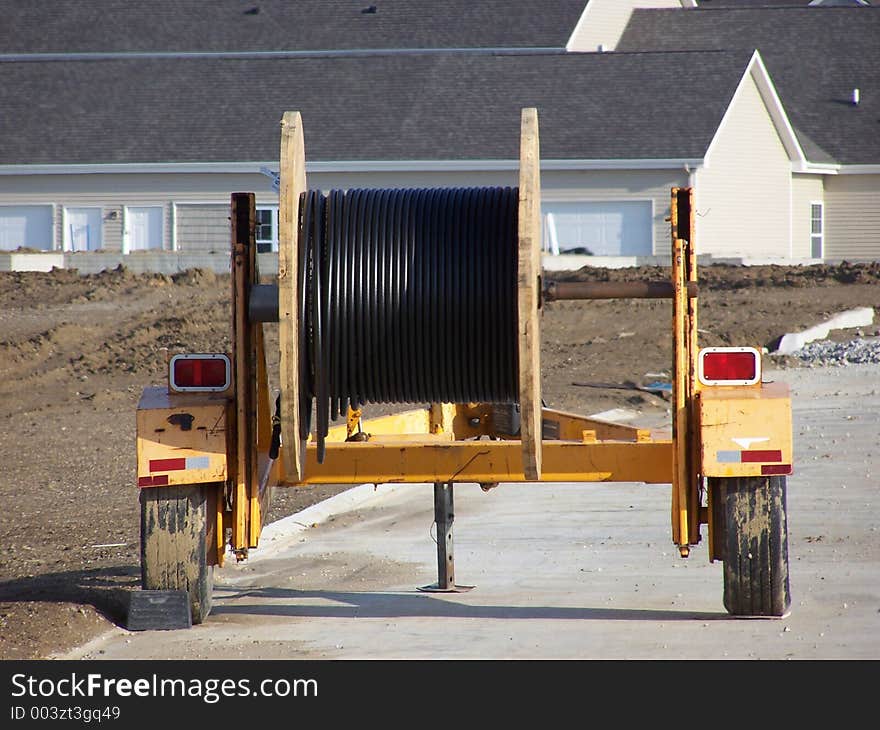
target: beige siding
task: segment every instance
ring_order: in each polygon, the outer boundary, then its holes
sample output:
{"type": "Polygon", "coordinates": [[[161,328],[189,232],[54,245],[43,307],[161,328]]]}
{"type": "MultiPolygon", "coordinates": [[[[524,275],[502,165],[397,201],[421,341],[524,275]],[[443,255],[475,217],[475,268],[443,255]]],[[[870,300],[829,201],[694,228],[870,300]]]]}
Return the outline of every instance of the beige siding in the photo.
{"type": "Polygon", "coordinates": [[[811,258],[811,204],[816,203],[822,203],[824,195],[823,177],[819,175],[792,175],[792,207],[791,211],[792,219],[792,259],[811,258]]]}
{"type": "Polygon", "coordinates": [[[827,176],[825,187],[825,258],[839,258],[880,260],[880,174],[841,174],[827,176]]]}
{"type": "Polygon", "coordinates": [[[751,75],[745,77],[710,147],[705,166],[697,171],[695,178],[698,253],[720,256],[743,256],[755,258],[786,258],[790,256],[791,226],[791,163],[751,75]]]}
{"type": "Polygon", "coordinates": [[[680,0],[590,0],[568,43],[568,50],[573,51],[596,52],[602,47],[607,51],[613,51],[618,43],[634,9],[651,8],[682,8],[680,0]]]}

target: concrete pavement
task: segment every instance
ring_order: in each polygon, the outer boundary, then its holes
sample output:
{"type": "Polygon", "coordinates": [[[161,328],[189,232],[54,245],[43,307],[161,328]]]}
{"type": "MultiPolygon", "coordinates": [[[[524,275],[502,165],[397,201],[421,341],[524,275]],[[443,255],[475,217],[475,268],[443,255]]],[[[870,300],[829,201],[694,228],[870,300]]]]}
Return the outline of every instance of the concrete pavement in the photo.
{"type": "Polygon", "coordinates": [[[329,509],[326,504],[267,528],[261,546],[248,561],[216,571],[215,608],[206,622],[189,630],[131,633],[119,629],[68,658],[358,658],[725,659],[880,659],[880,428],[880,373],[877,366],[801,369],[773,374],[792,385],[795,426],[795,474],[788,479],[789,542],[793,606],[788,618],[749,620],[730,618],[722,606],[722,563],[708,563],[705,541],[682,560],[670,537],[670,489],[668,485],[612,484],[502,485],[486,494],[476,485],[456,486],[455,558],[457,582],[477,586],[471,593],[427,594],[416,589],[437,580],[431,485],[360,487],[329,509]]]}

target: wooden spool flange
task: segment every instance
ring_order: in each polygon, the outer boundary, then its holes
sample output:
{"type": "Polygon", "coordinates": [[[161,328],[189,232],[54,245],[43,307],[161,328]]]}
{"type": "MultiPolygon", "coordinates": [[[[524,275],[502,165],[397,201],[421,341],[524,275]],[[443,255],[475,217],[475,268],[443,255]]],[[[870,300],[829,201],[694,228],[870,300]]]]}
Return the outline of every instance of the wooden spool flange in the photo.
{"type": "Polygon", "coordinates": [[[521,434],[524,477],[528,480],[540,480],[542,459],[542,415],[539,312],[541,289],[541,211],[539,134],[536,108],[523,108],[521,118],[518,226],[518,345],[521,434]]]}
{"type": "Polygon", "coordinates": [[[281,124],[281,140],[279,182],[279,255],[278,277],[280,362],[282,459],[285,481],[298,483],[304,477],[305,455],[305,441],[300,437],[299,370],[299,323],[300,319],[298,289],[298,223],[300,195],[307,190],[303,132],[301,113],[294,111],[284,113],[281,124]]]}
{"type": "MultiPolygon", "coordinates": [[[[517,281],[518,316],[518,363],[523,469],[526,480],[539,480],[541,472],[541,414],[539,309],[541,292],[541,265],[540,162],[537,109],[522,109],[521,123],[518,224],[518,258],[517,281]]],[[[307,191],[302,120],[299,112],[285,112],[281,124],[280,187],[279,196],[279,263],[278,278],[280,369],[282,420],[282,452],[285,481],[292,483],[303,481],[306,443],[300,436],[299,372],[298,227],[300,195],[307,191]]]]}

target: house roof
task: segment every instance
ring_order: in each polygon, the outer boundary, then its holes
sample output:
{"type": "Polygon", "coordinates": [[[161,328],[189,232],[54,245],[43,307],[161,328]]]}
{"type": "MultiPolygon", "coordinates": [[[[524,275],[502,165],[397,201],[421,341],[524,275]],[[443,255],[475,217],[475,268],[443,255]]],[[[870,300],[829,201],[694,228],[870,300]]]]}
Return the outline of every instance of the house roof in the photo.
{"type": "Polygon", "coordinates": [[[619,51],[691,49],[758,49],[772,79],[808,159],[816,163],[863,164],[880,164],[880,7],[716,8],[709,10],[635,10],[618,46],[619,51]],[[853,91],[859,88],[860,104],[852,104],[853,91]]]}
{"type": "Polygon", "coordinates": [[[45,165],[265,161],[278,160],[280,120],[284,111],[299,110],[303,115],[308,160],[518,160],[520,110],[533,105],[539,109],[541,156],[543,160],[702,159],[753,55],[752,51],[712,52],[489,54],[444,53],[279,59],[155,58],[101,60],[0,62],[0,85],[4,90],[4,112],[0,117],[0,165],[45,165]]]}
{"type": "Polygon", "coordinates": [[[430,0],[210,0],[150,0],[146,2],[115,0],[0,0],[0,53],[190,52],[365,49],[369,48],[564,47],[588,0],[542,0],[541,4],[525,0],[430,0]]]}

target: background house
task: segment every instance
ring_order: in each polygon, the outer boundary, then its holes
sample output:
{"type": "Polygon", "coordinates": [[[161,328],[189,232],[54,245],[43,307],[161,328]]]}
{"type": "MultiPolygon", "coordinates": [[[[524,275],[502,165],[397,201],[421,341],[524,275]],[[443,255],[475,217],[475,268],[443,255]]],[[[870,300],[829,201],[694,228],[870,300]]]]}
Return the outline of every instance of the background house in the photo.
{"type": "MultiPolygon", "coordinates": [[[[277,247],[277,195],[265,170],[277,170],[280,117],[286,109],[303,112],[310,188],[516,185],[519,108],[539,107],[545,237],[548,268],[658,260],[668,257],[668,203],[670,186],[695,185],[700,253],[722,257],[810,260],[817,254],[831,255],[832,199],[825,182],[848,164],[816,129],[790,117],[785,86],[778,84],[759,38],[724,36],[672,48],[667,25],[725,13],[679,2],[584,1],[447,3],[215,2],[210,5],[184,0],[143,5],[118,2],[0,2],[9,20],[0,31],[0,67],[4,112],[0,117],[0,249],[30,248],[55,252],[80,270],[98,270],[123,259],[134,268],[173,268],[196,265],[227,266],[228,200],[234,190],[257,192],[261,251],[277,247]],[[614,52],[577,51],[591,23],[621,22],[614,52]],[[818,202],[829,231],[817,248],[815,222],[801,214],[818,202]],[[566,257],[571,250],[591,252],[590,259],[566,257]]],[[[869,239],[861,254],[873,258],[880,246],[869,239]]]]}
{"type": "Polygon", "coordinates": [[[776,193],[763,199],[754,192],[755,185],[766,189],[766,176],[744,128],[738,153],[723,178],[710,166],[696,174],[695,184],[700,212],[698,223],[702,245],[719,254],[758,256],[767,248],[767,237],[786,236],[781,219],[774,228],[752,232],[738,243],[724,242],[722,231],[751,219],[752,211],[771,205],[789,218],[790,256],[795,259],[874,259],[880,256],[880,8],[855,0],[816,0],[809,2],[702,0],[696,10],[634,9],[613,50],[619,51],[664,51],[758,48],[789,120],[799,146],[787,179],[776,179],[776,193]],[[739,197],[739,204],[719,208],[717,194],[726,185],[729,202],[739,197]]]}

